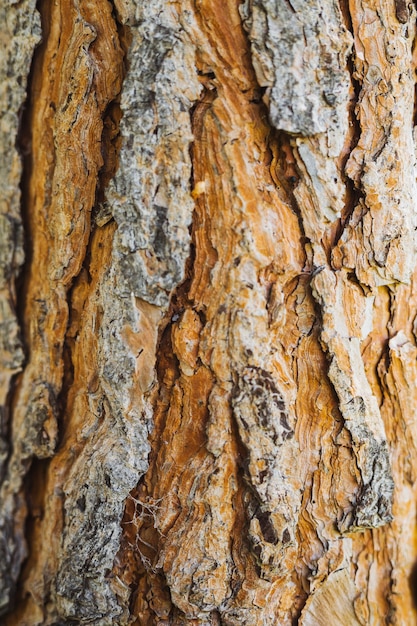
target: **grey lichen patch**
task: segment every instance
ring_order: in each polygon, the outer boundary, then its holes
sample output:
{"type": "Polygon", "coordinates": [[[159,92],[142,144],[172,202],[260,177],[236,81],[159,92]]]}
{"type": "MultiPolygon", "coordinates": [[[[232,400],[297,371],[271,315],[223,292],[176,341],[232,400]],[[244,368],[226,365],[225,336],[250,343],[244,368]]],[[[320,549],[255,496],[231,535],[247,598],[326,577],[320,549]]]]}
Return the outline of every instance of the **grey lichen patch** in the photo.
{"type": "Polygon", "coordinates": [[[240,438],[248,453],[247,476],[250,486],[246,499],[246,506],[250,536],[254,551],[263,567],[265,577],[279,570],[283,552],[290,545],[296,543],[295,528],[301,497],[297,484],[297,449],[294,439],[293,420],[285,401],[271,373],[259,367],[246,367],[238,378],[235,392],[232,398],[233,411],[238,427],[240,438]]]}
{"type": "Polygon", "coordinates": [[[393,520],[392,510],[394,486],[388,448],[386,442],[378,442],[368,433],[366,442],[363,446],[363,453],[364,461],[363,470],[364,481],[357,494],[356,499],[353,503],[353,509],[337,524],[341,532],[349,532],[353,530],[367,528],[375,528],[385,525],[393,520]]]}
{"type": "MultiPolygon", "coordinates": [[[[120,545],[121,525],[126,498],[148,467],[149,444],[148,439],[152,416],[150,403],[144,396],[153,383],[153,367],[158,325],[161,315],[158,307],[135,301],[118,269],[111,261],[86,304],[86,318],[90,316],[92,328],[82,328],[82,334],[94,333],[97,340],[97,353],[92,355],[93,367],[91,375],[95,384],[94,393],[90,394],[88,380],[79,395],[87,395],[88,402],[74,403],[73,412],[79,413],[80,407],[89,408],[84,416],[76,415],[75,419],[85,425],[76,433],[76,445],[66,452],[71,458],[73,448],[77,450],[72,464],[68,464],[61,490],[63,499],[63,524],[56,556],[55,574],[51,582],[51,619],[75,620],[79,623],[92,623],[97,624],[124,623],[124,607],[119,603],[117,581],[110,574],[120,545]]],[[[80,375],[76,368],[75,377],[80,375]]]]}
{"type": "Polygon", "coordinates": [[[108,575],[111,570],[119,545],[124,502],[132,488],[137,484],[138,478],[146,469],[146,460],[149,452],[146,424],[134,423],[112,417],[107,403],[106,415],[100,427],[73,466],[64,488],[65,506],[64,534],[58,558],[59,562],[54,591],[56,606],[59,615],[66,618],[73,618],[82,623],[106,624],[115,619],[121,612],[108,575]]]}
{"type": "Polygon", "coordinates": [[[345,71],[346,59],[351,43],[351,37],[343,24],[338,3],[333,0],[318,3],[311,1],[291,0],[247,0],[241,7],[241,14],[248,32],[251,43],[253,63],[259,84],[269,88],[269,110],[272,123],[276,128],[294,134],[308,136],[324,132],[333,124],[338,106],[344,103],[349,86],[349,79],[345,71]]]}
{"type": "Polygon", "coordinates": [[[21,494],[18,494],[13,497],[6,500],[2,499],[1,504],[2,515],[0,521],[0,616],[7,612],[13,599],[15,586],[20,570],[20,564],[27,555],[26,546],[22,533],[16,534],[14,512],[23,505],[21,494]]]}
{"type": "Polygon", "coordinates": [[[193,48],[180,28],[174,12],[169,11],[163,2],[157,0],[146,5],[146,9],[134,4],[128,12],[125,5],[121,13],[130,29],[132,40],[128,54],[129,69],[124,84],[121,103],[123,114],[120,128],[123,144],[120,155],[120,166],[108,191],[108,203],[118,225],[114,254],[123,275],[135,296],[156,305],[167,305],[171,289],[183,279],[185,262],[189,254],[190,235],[188,230],[194,205],[190,193],[191,165],[188,149],[192,140],[189,109],[199,96],[200,88],[195,71],[193,48]]]}
{"type": "Polygon", "coordinates": [[[346,531],[367,527],[377,527],[392,521],[392,502],[394,485],[384,425],[377,402],[367,378],[360,348],[360,339],[349,335],[343,307],[345,283],[343,275],[339,276],[328,268],[323,268],[312,280],[313,295],[322,308],[322,327],[321,340],[330,362],[328,374],[339,399],[339,408],[352,439],[352,446],[361,478],[352,511],[348,511],[340,526],[341,530],[346,531]]]}
{"type": "Polygon", "coordinates": [[[2,265],[0,272],[0,279],[9,278],[8,272],[15,273],[23,259],[21,245],[21,236],[20,195],[21,159],[16,145],[20,122],[21,109],[27,97],[26,87],[34,49],[41,37],[40,20],[35,0],[26,0],[18,3],[1,3],[0,14],[2,53],[0,57],[0,108],[1,114],[0,137],[0,167],[1,171],[0,184],[0,214],[3,220],[7,217],[10,221],[10,228],[4,221],[0,233],[2,239],[0,248],[2,265]],[[8,256],[8,264],[4,264],[8,256]]]}
{"type": "Polygon", "coordinates": [[[83,623],[105,624],[117,623],[124,610],[118,602],[117,583],[109,574],[120,546],[121,524],[126,499],[148,467],[149,444],[148,439],[152,421],[152,409],[146,395],[153,383],[153,368],[158,325],[162,314],[158,307],[137,301],[131,293],[116,263],[110,265],[99,284],[97,306],[101,313],[101,323],[97,329],[98,345],[97,355],[99,388],[95,393],[97,406],[93,403],[90,411],[100,413],[94,427],[89,426],[82,435],[83,447],[72,466],[63,487],[64,513],[62,537],[57,557],[57,569],[52,591],[55,610],[61,619],[75,619],[83,623]]]}
{"type": "Polygon", "coordinates": [[[48,458],[52,456],[55,450],[57,441],[57,432],[58,404],[56,394],[52,386],[39,377],[33,383],[30,392],[26,415],[26,423],[20,432],[20,436],[16,446],[20,454],[12,457],[11,461],[10,474],[13,475],[13,469],[16,469],[18,474],[18,464],[23,460],[29,460],[34,454],[39,458],[48,458]],[[12,467],[15,461],[16,467],[12,467]]]}

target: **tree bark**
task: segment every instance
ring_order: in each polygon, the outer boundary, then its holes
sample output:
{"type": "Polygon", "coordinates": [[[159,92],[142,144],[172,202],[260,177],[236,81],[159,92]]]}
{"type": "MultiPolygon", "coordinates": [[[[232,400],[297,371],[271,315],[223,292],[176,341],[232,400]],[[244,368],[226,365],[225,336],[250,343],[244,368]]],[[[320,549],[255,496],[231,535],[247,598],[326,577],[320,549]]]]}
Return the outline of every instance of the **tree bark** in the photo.
{"type": "Polygon", "coordinates": [[[417,240],[415,125],[415,6],[400,0],[244,0],[148,0],[39,0],[1,3],[0,246],[0,613],[6,626],[80,624],[253,626],[410,625],[415,623],[417,428],[417,240]]]}

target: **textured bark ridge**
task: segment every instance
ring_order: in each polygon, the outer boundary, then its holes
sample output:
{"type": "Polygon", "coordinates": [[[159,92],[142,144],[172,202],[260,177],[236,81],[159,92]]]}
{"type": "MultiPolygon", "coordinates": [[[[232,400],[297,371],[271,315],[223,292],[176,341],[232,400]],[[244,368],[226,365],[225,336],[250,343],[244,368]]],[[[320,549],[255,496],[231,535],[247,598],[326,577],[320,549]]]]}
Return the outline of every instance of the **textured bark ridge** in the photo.
{"type": "Polygon", "coordinates": [[[0,283],[0,481],[0,611],[7,626],[82,624],[231,626],[413,624],[417,458],[416,185],[414,135],[415,9],[401,2],[225,0],[175,1],[43,0],[39,3],[21,2],[2,7],[5,52],[0,65],[1,138],[0,283]]]}
{"type": "MultiPolygon", "coordinates": [[[[239,8],[251,42],[252,60],[259,85],[269,88],[269,115],[274,128],[306,137],[327,131],[346,117],[346,101],[350,83],[346,65],[346,56],[351,46],[351,36],[343,24],[338,2],[328,1],[322,3],[280,0],[247,0],[239,8]]],[[[339,129],[334,128],[336,136],[339,129]]]]}
{"type": "MultiPolygon", "coordinates": [[[[0,337],[0,481],[4,478],[7,459],[10,449],[9,433],[10,423],[10,389],[13,375],[21,370],[24,358],[21,336],[16,314],[16,282],[24,259],[22,218],[20,209],[21,201],[20,181],[22,173],[22,164],[16,144],[23,104],[26,99],[26,87],[34,48],[40,39],[40,20],[33,1],[28,1],[7,8],[5,2],[0,5],[1,36],[2,54],[0,58],[0,105],[1,111],[0,134],[0,337]]],[[[10,539],[13,523],[12,512],[8,511],[0,524],[0,606],[0,613],[10,602],[10,587],[18,576],[22,547],[14,544],[10,539]]]]}
{"type": "Polygon", "coordinates": [[[118,226],[113,256],[130,292],[136,297],[161,307],[162,313],[168,304],[170,293],[183,278],[185,262],[189,254],[190,237],[189,230],[194,203],[190,194],[191,165],[188,148],[192,139],[189,111],[192,103],[197,100],[200,90],[193,61],[194,50],[190,42],[179,34],[180,26],[175,15],[171,15],[164,2],[156,1],[143,6],[139,3],[131,8],[132,15],[127,18],[132,39],[128,57],[129,68],[124,85],[121,105],[123,116],[120,129],[124,142],[120,155],[119,169],[110,185],[108,196],[109,209],[118,226]]]}

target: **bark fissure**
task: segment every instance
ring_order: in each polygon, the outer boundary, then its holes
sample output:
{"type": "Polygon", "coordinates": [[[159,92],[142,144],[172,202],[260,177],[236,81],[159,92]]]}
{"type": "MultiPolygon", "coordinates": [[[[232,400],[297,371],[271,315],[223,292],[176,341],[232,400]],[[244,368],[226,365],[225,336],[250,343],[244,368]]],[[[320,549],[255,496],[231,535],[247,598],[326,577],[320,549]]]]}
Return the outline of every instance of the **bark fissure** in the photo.
{"type": "MultiPolygon", "coordinates": [[[[72,297],[71,284],[78,284],[88,246],[89,228],[89,213],[92,209],[96,192],[94,172],[97,174],[101,155],[95,150],[101,134],[101,115],[106,107],[106,90],[100,95],[100,72],[97,64],[104,58],[100,49],[100,36],[88,20],[94,21],[93,13],[82,14],[73,6],[62,24],[63,32],[58,34],[58,57],[52,55],[52,63],[61,58],[63,75],[74,88],[63,102],[60,92],[60,77],[41,73],[46,60],[50,59],[50,42],[57,36],[49,19],[56,20],[57,13],[44,3],[44,40],[42,48],[34,59],[32,94],[42,92],[44,79],[49,91],[44,111],[40,110],[33,94],[30,123],[38,134],[33,143],[34,164],[28,184],[28,231],[32,234],[31,265],[38,265],[42,256],[48,255],[51,267],[46,274],[41,274],[41,283],[31,268],[27,273],[25,313],[25,322],[34,304],[38,306],[50,301],[50,294],[56,292],[51,305],[38,320],[52,329],[58,326],[52,350],[53,356],[51,362],[42,358],[40,366],[42,379],[34,371],[33,366],[40,354],[39,339],[47,343],[46,332],[40,325],[35,332],[26,325],[26,338],[29,350],[29,360],[17,393],[18,398],[14,408],[14,437],[17,444],[10,459],[8,479],[4,484],[2,496],[9,507],[16,507],[21,524],[15,524],[16,541],[24,545],[23,533],[24,511],[21,500],[24,488],[23,480],[33,454],[41,458],[52,455],[58,438],[58,405],[60,394],[62,403],[66,404],[68,390],[62,389],[62,375],[63,357],[70,320],[66,312],[72,297]],[[52,243],[49,249],[42,251],[36,222],[44,219],[42,211],[54,206],[44,235],[54,232],[62,202],[80,202],[80,194],[69,180],[67,189],[59,188],[58,177],[66,174],[65,145],[70,155],[72,151],[81,159],[81,181],[84,171],[94,185],[87,183],[79,205],[81,220],[76,214],[70,223],[66,245],[52,243]],[[53,157],[44,170],[46,177],[44,203],[42,208],[33,191],[34,176],[43,171],[42,148],[45,154],[53,157]],[[56,126],[52,133],[49,129],[40,142],[36,114],[56,126]],[[78,153],[77,134],[85,133],[87,142],[78,153]],[[78,249],[70,249],[72,235],[76,237],[79,232],[82,240],[76,242],[78,249]],[[70,137],[65,137],[59,124],[65,128],[67,119],[70,137]],[[92,145],[92,153],[88,154],[88,144],[92,145]],[[100,135],[95,137],[96,128],[100,135]]],[[[66,217],[61,213],[64,225],[66,217]]]]}
{"type": "MultiPolygon", "coordinates": [[[[17,130],[15,146],[21,162],[21,174],[18,187],[20,194],[20,200],[19,213],[21,220],[22,235],[19,239],[17,231],[13,239],[13,247],[17,250],[20,244],[23,249],[23,256],[20,267],[16,268],[17,272],[14,289],[15,313],[19,329],[19,340],[23,354],[19,369],[24,368],[28,350],[23,331],[25,324],[24,310],[26,295],[25,277],[27,269],[31,262],[31,239],[28,227],[28,180],[31,174],[32,167],[31,160],[31,148],[32,140],[29,120],[31,103],[30,92],[31,88],[34,64],[38,53],[37,48],[40,42],[39,40],[29,61],[30,65],[26,80],[26,94],[18,112],[19,124],[17,130]]],[[[0,484],[4,478],[4,472],[10,459],[10,447],[5,443],[11,440],[11,414],[19,378],[19,372],[11,379],[9,390],[4,403],[1,425],[1,431],[2,449],[0,469],[0,484]],[[3,449],[3,441],[7,450],[3,449]]],[[[38,14],[38,2],[35,9],[38,14]]]]}
{"type": "MultiPolygon", "coordinates": [[[[335,129],[327,133],[327,144],[319,139],[306,139],[302,137],[293,141],[296,159],[302,177],[294,193],[301,207],[305,207],[310,201],[318,217],[313,221],[314,227],[310,225],[311,215],[304,212],[302,216],[305,231],[310,240],[313,251],[313,262],[318,268],[312,281],[313,295],[322,308],[324,329],[321,338],[324,348],[329,354],[330,362],[329,375],[341,403],[340,407],[348,429],[363,429],[356,434],[358,449],[365,444],[365,438],[369,437],[369,450],[375,449],[375,456],[379,447],[379,443],[374,446],[372,442],[374,437],[372,433],[376,427],[379,432],[378,438],[385,439],[381,425],[381,420],[379,416],[367,418],[367,412],[378,412],[370,390],[365,384],[362,391],[362,398],[368,397],[360,401],[364,403],[364,412],[347,410],[347,403],[355,403],[355,396],[346,396],[347,386],[358,387],[359,379],[354,382],[354,371],[362,361],[359,351],[359,342],[355,347],[348,338],[349,331],[337,328],[336,319],[329,318],[328,313],[329,309],[325,294],[332,290],[337,283],[329,264],[334,244],[323,226],[323,222],[338,219],[344,214],[342,205],[332,219],[330,210],[325,208],[325,193],[331,198],[333,180],[342,188],[341,174],[335,166],[333,177],[325,183],[320,180],[319,163],[326,163],[326,145],[330,157],[335,147],[335,129]],[[342,345],[350,356],[351,362],[346,366],[337,363],[342,345]],[[318,288],[324,276],[328,277],[329,283],[318,288]],[[355,359],[355,366],[351,359],[355,359]],[[334,286],[330,286],[333,280],[334,286]]],[[[348,134],[346,119],[348,114],[335,105],[332,121],[340,126],[338,145],[341,150],[348,134]]],[[[357,459],[360,468],[363,473],[364,486],[358,484],[358,494],[372,481],[378,486],[379,479],[372,478],[374,473],[365,468],[368,461],[366,452],[363,460],[357,459]]],[[[259,14],[253,12],[249,24],[250,33],[253,49],[259,45],[259,40],[253,34],[259,14]]],[[[387,479],[385,486],[381,490],[385,490],[384,501],[390,503],[392,488],[392,480],[387,479]]],[[[381,524],[390,520],[389,505],[385,504],[381,509],[381,524]]],[[[341,85],[347,93],[348,85],[347,78],[339,78],[341,85]]],[[[287,123],[283,120],[276,121],[272,112],[272,120],[278,128],[287,123]]],[[[384,475],[389,469],[388,457],[380,474],[384,475]]],[[[313,120],[308,133],[314,135],[317,131],[313,120]]],[[[329,13],[329,19],[338,20],[338,15],[329,13]]],[[[302,135],[308,135],[307,127],[303,127],[302,135]]],[[[348,49],[347,44],[345,50],[341,51],[346,58],[348,49]]],[[[274,107],[274,91],[272,87],[272,108],[274,107]]],[[[257,68],[258,77],[263,77],[260,68],[257,68]]],[[[314,88],[310,86],[311,97],[314,98],[314,88]]],[[[325,69],[331,75],[331,66],[325,69]]],[[[373,468],[373,461],[369,458],[369,463],[373,468]]],[[[268,18],[273,23],[272,13],[268,18]]],[[[359,525],[363,522],[359,514],[359,525]]],[[[378,491],[375,497],[379,501],[378,491]]],[[[323,89],[319,83],[318,90],[323,89]]],[[[374,486],[378,490],[382,487],[374,486]]],[[[292,133],[296,130],[291,127],[292,133]]],[[[340,317],[340,309],[337,315],[340,317]]],[[[384,452],[386,458],[388,453],[384,452]]]]}
{"type": "MultiPolygon", "coordinates": [[[[2,125],[0,133],[0,162],[2,171],[0,187],[1,202],[0,213],[0,406],[0,483],[4,482],[11,453],[12,411],[16,390],[16,375],[23,367],[25,358],[23,342],[20,283],[23,275],[23,266],[27,252],[26,231],[24,225],[26,200],[24,186],[25,168],[28,146],[24,145],[25,123],[25,106],[28,102],[27,90],[30,83],[32,60],[35,48],[39,44],[41,31],[39,16],[34,2],[23,2],[13,8],[8,17],[6,4],[0,8],[4,47],[0,64],[0,96],[2,125]],[[18,57],[14,53],[20,39],[22,43],[18,57]]],[[[14,589],[19,572],[19,565],[25,555],[24,547],[19,541],[19,532],[15,532],[13,510],[3,511],[0,522],[0,616],[6,612],[14,597],[14,589]]]]}

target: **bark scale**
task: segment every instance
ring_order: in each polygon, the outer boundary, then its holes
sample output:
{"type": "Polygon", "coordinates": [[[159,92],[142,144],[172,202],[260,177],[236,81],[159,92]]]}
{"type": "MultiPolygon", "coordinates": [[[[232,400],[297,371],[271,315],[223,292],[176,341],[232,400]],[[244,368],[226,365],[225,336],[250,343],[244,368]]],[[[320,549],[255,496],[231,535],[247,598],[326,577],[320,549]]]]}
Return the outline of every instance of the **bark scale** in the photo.
{"type": "Polygon", "coordinates": [[[3,23],[1,158],[2,170],[0,281],[1,415],[0,606],[5,624],[273,625],[414,624],[413,569],[416,557],[417,384],[416,191],[414,131],[415,8],[398,0],[298,2],[281,0],[117,1],[42,0],[37,6],[29,0],[0,7],[3,23]]]}

